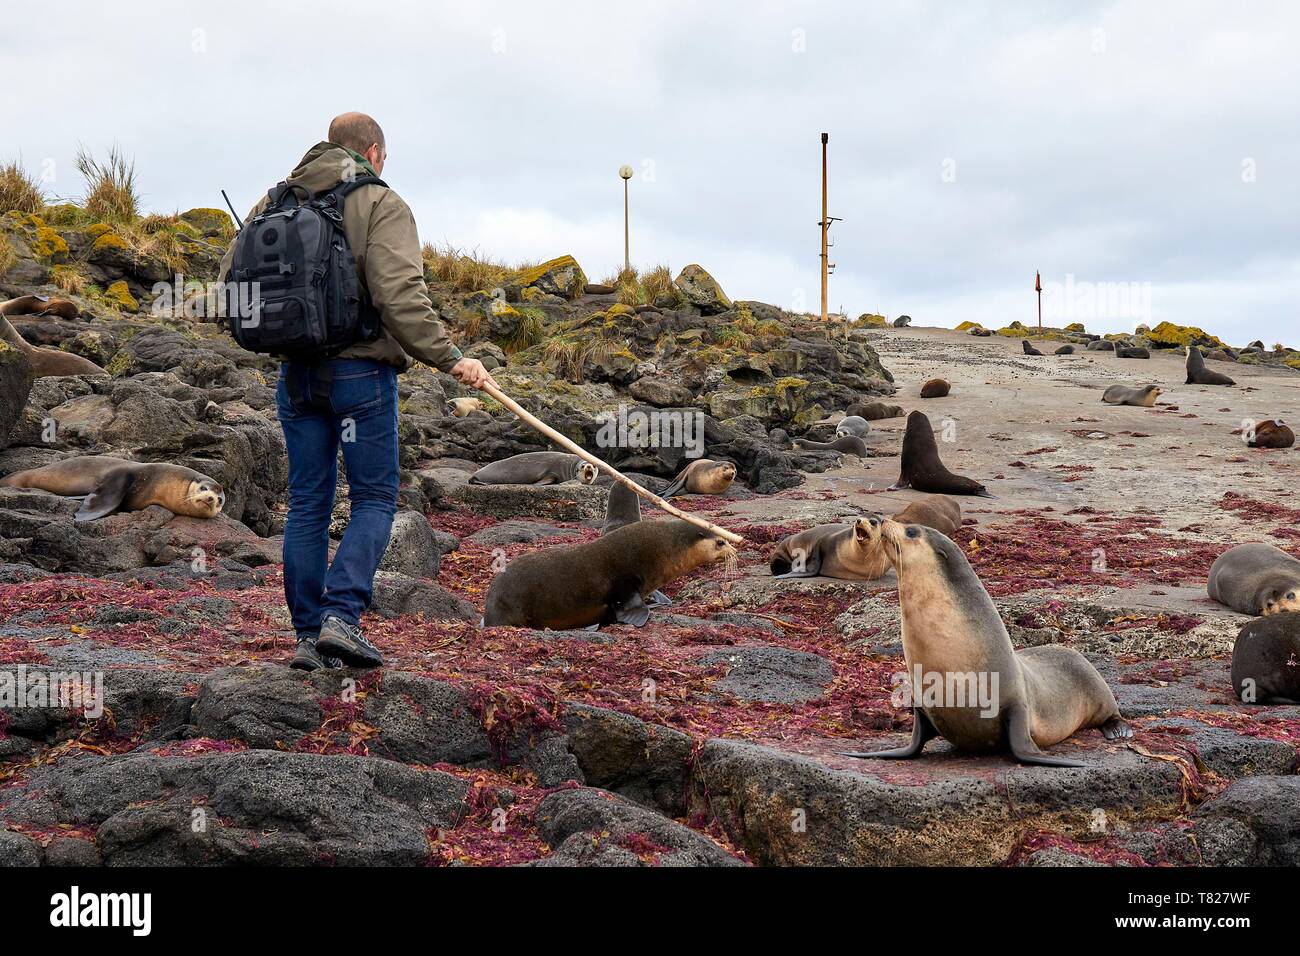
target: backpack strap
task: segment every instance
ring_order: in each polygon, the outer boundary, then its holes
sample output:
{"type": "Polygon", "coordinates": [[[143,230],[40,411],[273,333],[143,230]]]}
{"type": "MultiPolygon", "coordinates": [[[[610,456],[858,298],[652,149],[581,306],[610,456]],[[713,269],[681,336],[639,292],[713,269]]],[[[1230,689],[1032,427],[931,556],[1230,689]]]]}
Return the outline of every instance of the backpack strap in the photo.
{"type": "Polygon", "coordinates": [[[302,198],[296,204],[304,204],[313,200],[315,196],[311,191],[301,184],[282,181],[270,190],[267,193],[269,204],[274,207],[279,208],[290,195],[296,196],[301,192],[302,198]]]}

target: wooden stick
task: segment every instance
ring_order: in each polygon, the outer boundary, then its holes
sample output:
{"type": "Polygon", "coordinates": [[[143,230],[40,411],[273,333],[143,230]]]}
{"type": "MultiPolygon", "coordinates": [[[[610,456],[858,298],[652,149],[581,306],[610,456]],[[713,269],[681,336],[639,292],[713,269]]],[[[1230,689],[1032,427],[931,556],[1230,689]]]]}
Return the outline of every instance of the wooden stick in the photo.
{"type": "Polygon", "coordinates": [[[667,501],[625,476],[608,464],[589,453],[572,441],[534,416],[512,399],[490,384],[483,384],[482,390],[504,406],[526,423],[557,445],[587,461],[663,511],[721,537],[734,545],[743,542],[743,537],[713,524],[702,518],[679,510],[667,501]]]}

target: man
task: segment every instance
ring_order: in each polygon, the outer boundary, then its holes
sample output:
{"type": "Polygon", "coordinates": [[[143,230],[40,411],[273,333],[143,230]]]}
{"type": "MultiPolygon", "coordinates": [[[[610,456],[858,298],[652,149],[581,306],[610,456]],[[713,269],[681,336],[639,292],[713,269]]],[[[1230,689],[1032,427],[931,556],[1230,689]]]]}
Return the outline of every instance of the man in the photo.
{"type": "MultiPolygon", "coordinates": [[[[298,641],[290,666],[309,671],[325,666],[381,667],[383,654],[363,636],[358,623],[372,596],[374,574],[388,546],[399,486],[396,375],[416,359],[451,375],[464,385],[477,388],[494,381],[479,361],[462,357],[433,311],[424,281],[421,249],[412,212],[394,191],[378,184],[364,184],[350,193],[344,202],[343,229],[357,263],[358,279],[382,322],[377,339],[355,344],[318,366],[283,361],[277,389],[277,407],[289,460],[289,511],[284,534],[284,589],[298,641]],[[351,504],[351,519],[332,563],[328,559],[329,535],[341,445],[351,504]]],[[[286,180],[318,194],[365,175],[381,176],[387,157],[384,134],[373,118],[353,111],[334,118],[327,139],[310,149],[286,180]]],[[[229,274],[234,245],[222,262],[221,278],[229,274]]],[[[265,197],[250,214],[250,219],[267,205],[265,197]]]]}

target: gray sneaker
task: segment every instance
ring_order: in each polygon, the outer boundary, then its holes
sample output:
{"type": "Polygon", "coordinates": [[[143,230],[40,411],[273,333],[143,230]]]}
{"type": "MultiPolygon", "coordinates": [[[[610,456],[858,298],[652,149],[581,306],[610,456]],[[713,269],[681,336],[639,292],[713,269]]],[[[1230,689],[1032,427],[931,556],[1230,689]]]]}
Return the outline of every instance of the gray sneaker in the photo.
{"type": "Polygon", "coordinates": [[[321,632],[316,647],[319,653],[338,657],[346,667],[371,668],[383,666],[384,661],[381,652],[364,637],[359,627],[347,623],[333,616],[326,616],[322,623],[321,632]]]}
{"type": "Polygon", "coordinates": [[[321,655],[317,648],[317,636],[313,635],[299,637],[294,654],[289,664],[290,668],[311,672],[318,669],[335,669],[343,667],[339,658],[321,655]]]}

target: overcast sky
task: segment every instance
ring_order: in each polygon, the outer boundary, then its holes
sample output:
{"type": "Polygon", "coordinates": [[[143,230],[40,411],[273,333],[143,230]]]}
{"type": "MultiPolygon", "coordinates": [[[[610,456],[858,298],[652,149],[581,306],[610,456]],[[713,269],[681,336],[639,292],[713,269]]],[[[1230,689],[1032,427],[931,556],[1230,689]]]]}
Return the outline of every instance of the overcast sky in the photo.
{"type": "Polygon", "coordinates": [[[1284,2],[1158,0],[1039,2],[563,2],[137,2],[61,2],[6,5],[1,160],[19,154],[32,172],[52,171],[54,193],[74,197],[83,189],[71,162],[79,141],[100,152],[115,141],[136,158],[147,208],[164,211],[219,204],[223,185],[243,211],[322,137],[332,114],[353,108],[372,113],[386,129],[390,156],[385,177],[413,206],[422,236],[511,261],[573,253],[596,280],[622,261],[621,163],[632,164],[632,260],[639,265],[702,263],[732,296],[817,311],[820,132],[830,132],[830,205],[835,224],[831,310],[909,313],[921,326],[1034,321],[1033,272],[1042,270],[1048,311],[1104,332],[1165,319],[1201,325],[1230,339],[1300,340],[1300,5],[1284,2]]]}

